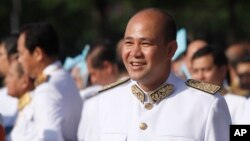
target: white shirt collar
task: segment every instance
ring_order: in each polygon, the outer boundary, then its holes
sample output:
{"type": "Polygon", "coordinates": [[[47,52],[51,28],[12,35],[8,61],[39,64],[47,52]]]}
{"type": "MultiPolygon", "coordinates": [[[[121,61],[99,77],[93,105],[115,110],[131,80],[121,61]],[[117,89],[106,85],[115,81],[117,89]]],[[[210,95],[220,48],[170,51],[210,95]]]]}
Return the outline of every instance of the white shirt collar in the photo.
{"type": "Polygon", "coordinates": [[[61,67],[62,65],[60,61],[58,60],[49,65],[43,70],[43,74],[48,75],[50,74],[61,67]]]}

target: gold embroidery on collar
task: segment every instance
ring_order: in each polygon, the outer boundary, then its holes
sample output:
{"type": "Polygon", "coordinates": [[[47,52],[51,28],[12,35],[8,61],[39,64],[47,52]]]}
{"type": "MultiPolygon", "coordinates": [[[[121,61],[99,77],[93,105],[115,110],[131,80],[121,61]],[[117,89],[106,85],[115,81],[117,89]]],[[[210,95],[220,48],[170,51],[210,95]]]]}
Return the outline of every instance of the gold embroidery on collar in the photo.
{"type": "Polygon", "coordinates": [[[19,99],[18,104],[18,110],[20,111],[27,105],[31,102],[31,95],[30,97],[29,93],[26,93],[19,99]]]}
{"type": "Polygon", "coordinates": [[[158,103],[163,99],[172,93],[174,89],[174,86],[171,84],[167,84],[165,85],[164,85],[157,90],[149,94],[149,95],[153,101],[154,103],[158,103]]]}
{"type": "Polygon", "coordinates": [[[44,82],[46,82],[47,81],[49,77],[47,75],[41,74],[35,79],[34,86],[35,84],[35,88],[36,87],[44,82]]]}
{"type": "MultiPolygon", "coordinates": [[[[149,97],[152,99],[153,103],[158,103],[166,97],[170,95],[170,93],[171,95],[174,89],[174,86],[171,84],[166,84],[162,86],[155,91],[151,93],[149,93],[149,97]]],[[[137,97],[140,102],[144,103],[145,99],[145,95],[143,91],[136,85],[133,85],[131,88],[133,94],[137,97]]]]}
{"type": "Polygon", "coordinates": [[[145,99],[145,96],[143,92],[137,85],[133,85],[131,88],[132,92],[138,99],[141,103],[144,103],[145,99]]]}

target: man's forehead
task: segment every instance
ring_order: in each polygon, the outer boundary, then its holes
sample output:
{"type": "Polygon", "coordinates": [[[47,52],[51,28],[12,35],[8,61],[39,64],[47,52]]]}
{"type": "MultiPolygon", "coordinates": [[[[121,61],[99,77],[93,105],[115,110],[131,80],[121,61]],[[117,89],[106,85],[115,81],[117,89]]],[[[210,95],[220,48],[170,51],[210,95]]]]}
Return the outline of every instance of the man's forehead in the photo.
{"type": "Polygon", "coordinates": [[[250,72],[250,62],[245,62],[243,63],[244,62],[240,63],[239,64],[237,68],[238,68],[238,71],[246,72],[250,72]]]}

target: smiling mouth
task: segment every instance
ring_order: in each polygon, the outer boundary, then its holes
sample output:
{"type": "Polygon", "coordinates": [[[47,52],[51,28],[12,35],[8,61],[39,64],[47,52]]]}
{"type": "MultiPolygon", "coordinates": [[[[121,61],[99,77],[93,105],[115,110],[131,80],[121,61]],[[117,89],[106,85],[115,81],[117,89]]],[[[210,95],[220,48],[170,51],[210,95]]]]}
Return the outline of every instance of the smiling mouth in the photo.
{"type": "Polygon", "coordinates": [[[147,63],[139,62],[130,62],[130,68],[134,70],[138,70],[143,68],[146,64],[147,63]]]}

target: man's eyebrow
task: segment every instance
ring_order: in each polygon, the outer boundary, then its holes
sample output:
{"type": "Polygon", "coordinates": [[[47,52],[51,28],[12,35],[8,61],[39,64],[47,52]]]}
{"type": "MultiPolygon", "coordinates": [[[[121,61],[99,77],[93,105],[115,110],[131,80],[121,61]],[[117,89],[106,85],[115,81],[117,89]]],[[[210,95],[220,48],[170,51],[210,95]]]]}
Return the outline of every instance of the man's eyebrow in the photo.
{"type": "Polygon", "coordinates": [[[134,38],[131,37],[125,37],[124,40],[130,40],[134,38]]]}
{"type": "MultiPolygon", "coordinates": [[[[143,38],[138,38],[143,41],[147,40],[148,41],[152,41],[152,39],[141,37],[143,38]]],[[[125,37],[124,40],[131,40],[135,38],[129,37],[125,37]]]]}

